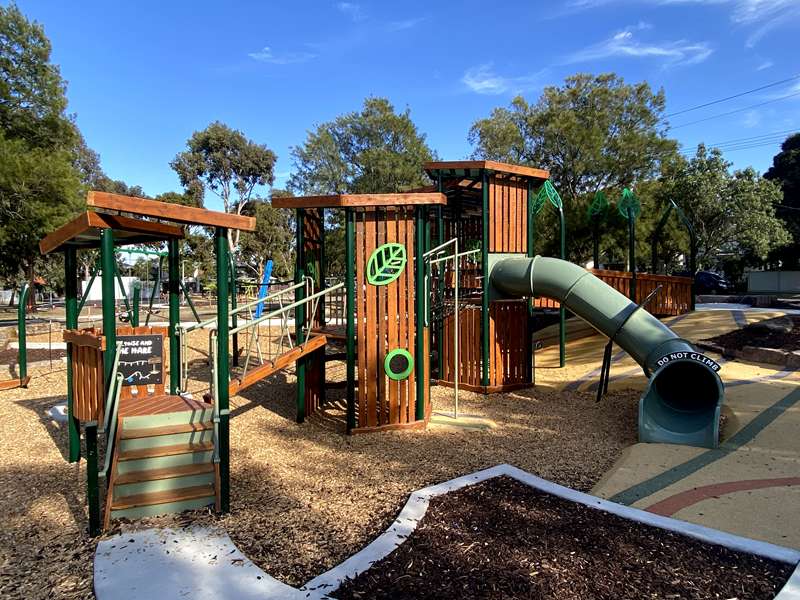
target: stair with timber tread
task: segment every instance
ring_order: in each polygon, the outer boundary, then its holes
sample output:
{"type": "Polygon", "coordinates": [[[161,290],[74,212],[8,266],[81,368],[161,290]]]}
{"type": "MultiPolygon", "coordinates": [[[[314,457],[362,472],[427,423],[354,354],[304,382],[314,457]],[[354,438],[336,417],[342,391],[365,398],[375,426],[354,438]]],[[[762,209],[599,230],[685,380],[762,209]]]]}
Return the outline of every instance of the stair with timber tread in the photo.
{"type": "Polygon", "coordinates": [[[211,407],[202,411],[192,411],[120,418],[118,425],[117,444],[108,485],[106,501],[105,523],[107,528],[111,520],[121,518],[134,519],[198,509],[218,504],[217,476],[219,472],[213,462],[214,436],[211,407]]]}

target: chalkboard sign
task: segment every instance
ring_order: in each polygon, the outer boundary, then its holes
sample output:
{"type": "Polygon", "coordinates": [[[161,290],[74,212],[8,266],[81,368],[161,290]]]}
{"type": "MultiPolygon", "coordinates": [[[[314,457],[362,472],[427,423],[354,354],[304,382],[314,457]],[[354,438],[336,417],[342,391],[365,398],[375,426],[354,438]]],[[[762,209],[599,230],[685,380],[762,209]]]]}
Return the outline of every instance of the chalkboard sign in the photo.
{"type": "Polygon", "coordinates": [[[121,335],[116,338],[122,344],[119,362],[119,371],[123,376],[123,386],[138,386],[159,385],[163,383],[163,335],[121,335]]]}

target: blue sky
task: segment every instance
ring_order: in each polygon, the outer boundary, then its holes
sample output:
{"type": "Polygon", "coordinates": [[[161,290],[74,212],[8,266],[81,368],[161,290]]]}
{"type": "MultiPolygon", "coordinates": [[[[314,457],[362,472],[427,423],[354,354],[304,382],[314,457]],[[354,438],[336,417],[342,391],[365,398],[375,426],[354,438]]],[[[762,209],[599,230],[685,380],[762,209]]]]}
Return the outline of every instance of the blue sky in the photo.
{"type": "MultiPolygon", "coordinates": [[[[617,72],[630,82],[644,80],[666,92],[669,113],[800,74],[796,37],[800,27],[800,0],[568,0],[564,2],[401,2],[148,2],[65,2],[57,0],[19,1],[24,14],[42,23],[53,44],[53,56],[67,82],[70,107],[90,146],[100,153],[103,167],[111,177],[142,186],[151,195],[180,188],[168,164],[193,132],[219,119],[279,154],[276,186],[284,184],[291,167],[290,147],[302,143],[309,129],[340,114],[358,109],[366,96],[386,96],[400,109],[410,107],[413,119],[442,159],[462,159],[472,151],[466,138],[471,123],[520,93],[534,102],[544,86],[558,84],[573,72],[617,72]]],[[[714,143],[800,129],[800,78],[790,82],[672,118],[673,135],[690,149],[699,141],[714,143]],[[692,124],[688,123],[732,111],[736,113],[692,124]]],[[[780,145],[775,143],[725,153],[739,167],[753,165],[763,173],[780,145]]],[[[754,144],[733,142],[730,149],[754,144]]]]}

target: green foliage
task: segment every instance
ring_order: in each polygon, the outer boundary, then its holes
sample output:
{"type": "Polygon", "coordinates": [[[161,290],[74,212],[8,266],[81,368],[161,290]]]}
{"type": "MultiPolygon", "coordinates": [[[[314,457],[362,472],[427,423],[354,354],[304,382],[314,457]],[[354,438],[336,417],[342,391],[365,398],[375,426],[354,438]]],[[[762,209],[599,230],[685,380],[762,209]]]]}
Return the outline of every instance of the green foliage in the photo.
{"type": "Polygon", "coordinates": [[[14,3],[6,7],[0,7],[0,128],[9,139],[24,139],[32,148],[54,148],[71,150],[77,143],[78,136],[76,128],[65,115],[67,104],[65,93],[66,85],[61,76],[58,67],[50,62],[51,45],[41,25],[26,18],[14,3]]]}
{"type": "MultiPolygon", "coordinates": [[[[366,98],[361,111],[344,114],[332,121],[318,125],[314,131],[309,132],[303,145],[292,148],[294,171],[289,180],[289,189],[298,195],[345,193],[382,193],[399,192],[430,184],[422,169],[424,163],[435,159],[435,155],[411,119],[409,109],[397,114],[391,103],[383,98],[366,98]]],[[[344,272],[344,212],[331,210],[326,225],[326,273],[330,276],[342,276],[344,272]]]]}
{"type": "Polygon", "coordinates": [[[387,285],[400,277],[404,270],[407,262],[407,256],[405,246],[397,243],[386,243],[375,249],[369,258],[366,269],[367,281],[369,284],[377,286],[387,285]]]}
{"type": "MultiPolygon", "coordinates": [[[[247,139],[242,132],[235,130],[220,122],[214,122],[203,130],[194,132],[187,142],[187,150],[178,154],[170,165],[177,173],[181,183],[197,204],[202,206],[205,191],[209,190],[221,198],[225,211],[241,214],[251,199],[257,186],[271,185],[274,180],[274,167],[277,157],[267,146],[247,139]]],[[[238,230],[230,237],[231,248],[235,249],[239,240],[238,230]]]]}
{"type": "MultiPolygon", "coordinates": [[[[516,97],[508,108],[495,108],[489,117],[475,121],[469,133],[469,141],[475,146],[474,157],[524,164],[550,169],[552,183],[563,197],[569,240],[568,249],[571,261],[583,262],[591,258],[591,224],[584,218],[595,193],[600,190],[613,195],[621,192],[622,188],[655,177],[664,163],[673,160],[677,154],[675,141],[667,138],[663,125],[664,91],[653,92],[647,83],[626,84],[623,79],[613,74],[591,75],[579,74],[567,78],[563,86],[546,88],[536,104],[530,104],[522,97],[516,97]]],[[[541,251],[553,255],[557,250],[557,230],[554,216],[545,210],[537,221],[537,232],[541,237],[541,251]]],[[[616,219],[610,218],[608,230],[612,230],[616,219]]]]}
{"type": "Polygon", "coordinates": [[[730,173],[730,165],[716,148],[708,152],[704,145],[699,145],[695,157],[688,161],[678,161],[665,171],[659,194],[666,198],[674,198],[692,224],[696,233],[698,246],[698,269],[714,267],[726,256],[756,264],[766,258],[770,251],[789,242],[790,237],[783,224],[775,215],[775,206],[782,200],[779,185],[760,177],[752,168],[730,173]]]}
{"type": "Polygon", "coordinates": [[[783,143],[780,151],[773,159],[773,164],[763,177],[775,182],[781,186],[783,197],[781,204],[777,209],[776,214],[783,220],[793,239],[793,243],[781,249],[775,253],[774,258],[781,261],[783,269],[800,269],[800,132],[788,137],[783,143]]]}
{"type": "Polygon", "coordinates": [[[289,180],[289,189],[298,194],[373,193],[399,192],[429,184],[422,170],[423,163],[434,159],[433,153],[411,119],[408,109],[398,115],[390,102],[383,98],[367,98],[361,111],[341,115],[331,122],[320,124],[313,132],[309,132],[303,145],[291,149],[295,170],[289,180]]]}
{"type": "MultiPolygon", "coordinates": [[[[266,260],[273,259],[273,275],[281,279],[289,277],[293,271],[295,241],[292,211],[288,209],[273,208],[266,200],[257,199],[251,202],[243,213],[256,218],[256,232],[243,232],[241,237],[238,256],[240,264],[246,264],[260,282],[263,277],[263,272],[266,260]]],[[[273,195],[280,194],[281,190],[274,190],[273,195]]]]}
{"type": "Polygon", "coordinates": [[[72,164],[71,155],[65,150],[55,151],[31,147],[22,139],[7,139],[0,131],[0,203],[4,208],[0,214],[0,275],[13,279],[19,275],[21,268],[31,272],[35,261],[39,257],[38,244],[41,238],[74,216],[82,207],[80,179],[72,164]]]}

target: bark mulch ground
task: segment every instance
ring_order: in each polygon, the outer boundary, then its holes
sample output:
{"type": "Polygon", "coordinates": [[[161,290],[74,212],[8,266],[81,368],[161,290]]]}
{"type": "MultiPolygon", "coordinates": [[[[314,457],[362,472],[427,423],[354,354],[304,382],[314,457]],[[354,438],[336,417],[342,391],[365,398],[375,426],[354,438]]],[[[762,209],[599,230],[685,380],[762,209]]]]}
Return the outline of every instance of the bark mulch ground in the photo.
{"type": "Polygon", "coordinates": [[[357,578],[347,582],[332,596],[342,599],[414,598],[439,600],[472,598],[635,599],[651,598],[734,599],[772,599],[790,576],[793,567],[704,543],[638,523],[541,492],[503,476],[434,499],[417,529],[398,549],[357,578]]]}
{"type": "MultiPolygon", "coordinates": [[[[451,431],[432,427],[425,431],[343,436],[342,388],[328,390],[333,405],[301,426],[294,422],[295,377],[290,370],[263,381],[231,399],[231,514],[218,516],[200,511],[116,526],[116,531],[130,527],[198,525],[219,526],[228,532],[239,548],[261,568],[283,581],[297,587],[358,551],[388,527],[413,490],[504,462],[578,489],[588,490],[636,438],[638,391],[614,391],[598,405],[592,393],[558,393],[547,382],[528,390],[489,396],[461,392],[461,413],[484,417],[498,424],[496,429],[451,431]]],[[[64,428],[52,422],[46,411],[65,400],[65,365],[59,361],[52,368],[32,368],[30,388],[0,392],[0,563],[0,598],[92,598],[92,559],[96,541],[86,537],[85,461],[72,466],[65,461],[67,442],[64,428]]],[[[190,339],[192,391],[199,397],[207,380],[207,332],[197,331],[190,339]]],[[[453,390],[433,387],[433,410],[450,411],[453,390]]],[[[595,365],[572,362],[558,376],[575,380],[595,365]]],[[[341,363],[328,364],[329,381],[345,375],[341,363]]],[[[46,335],[36,335],[30,341],[46,341],[46,335]]]]}
{"type": "Polygon", "coordinates": [[[718,345],[724,348],[734,348],[739,349],[749,346],[777,349],[788,351],[800,350],[800,316],[788,315],[777,318],[750,324],[740,329],[735,330],[704,340],[718,345]],[[770,326],[771,322],[787,326],[783,327],[770,326]]]}

